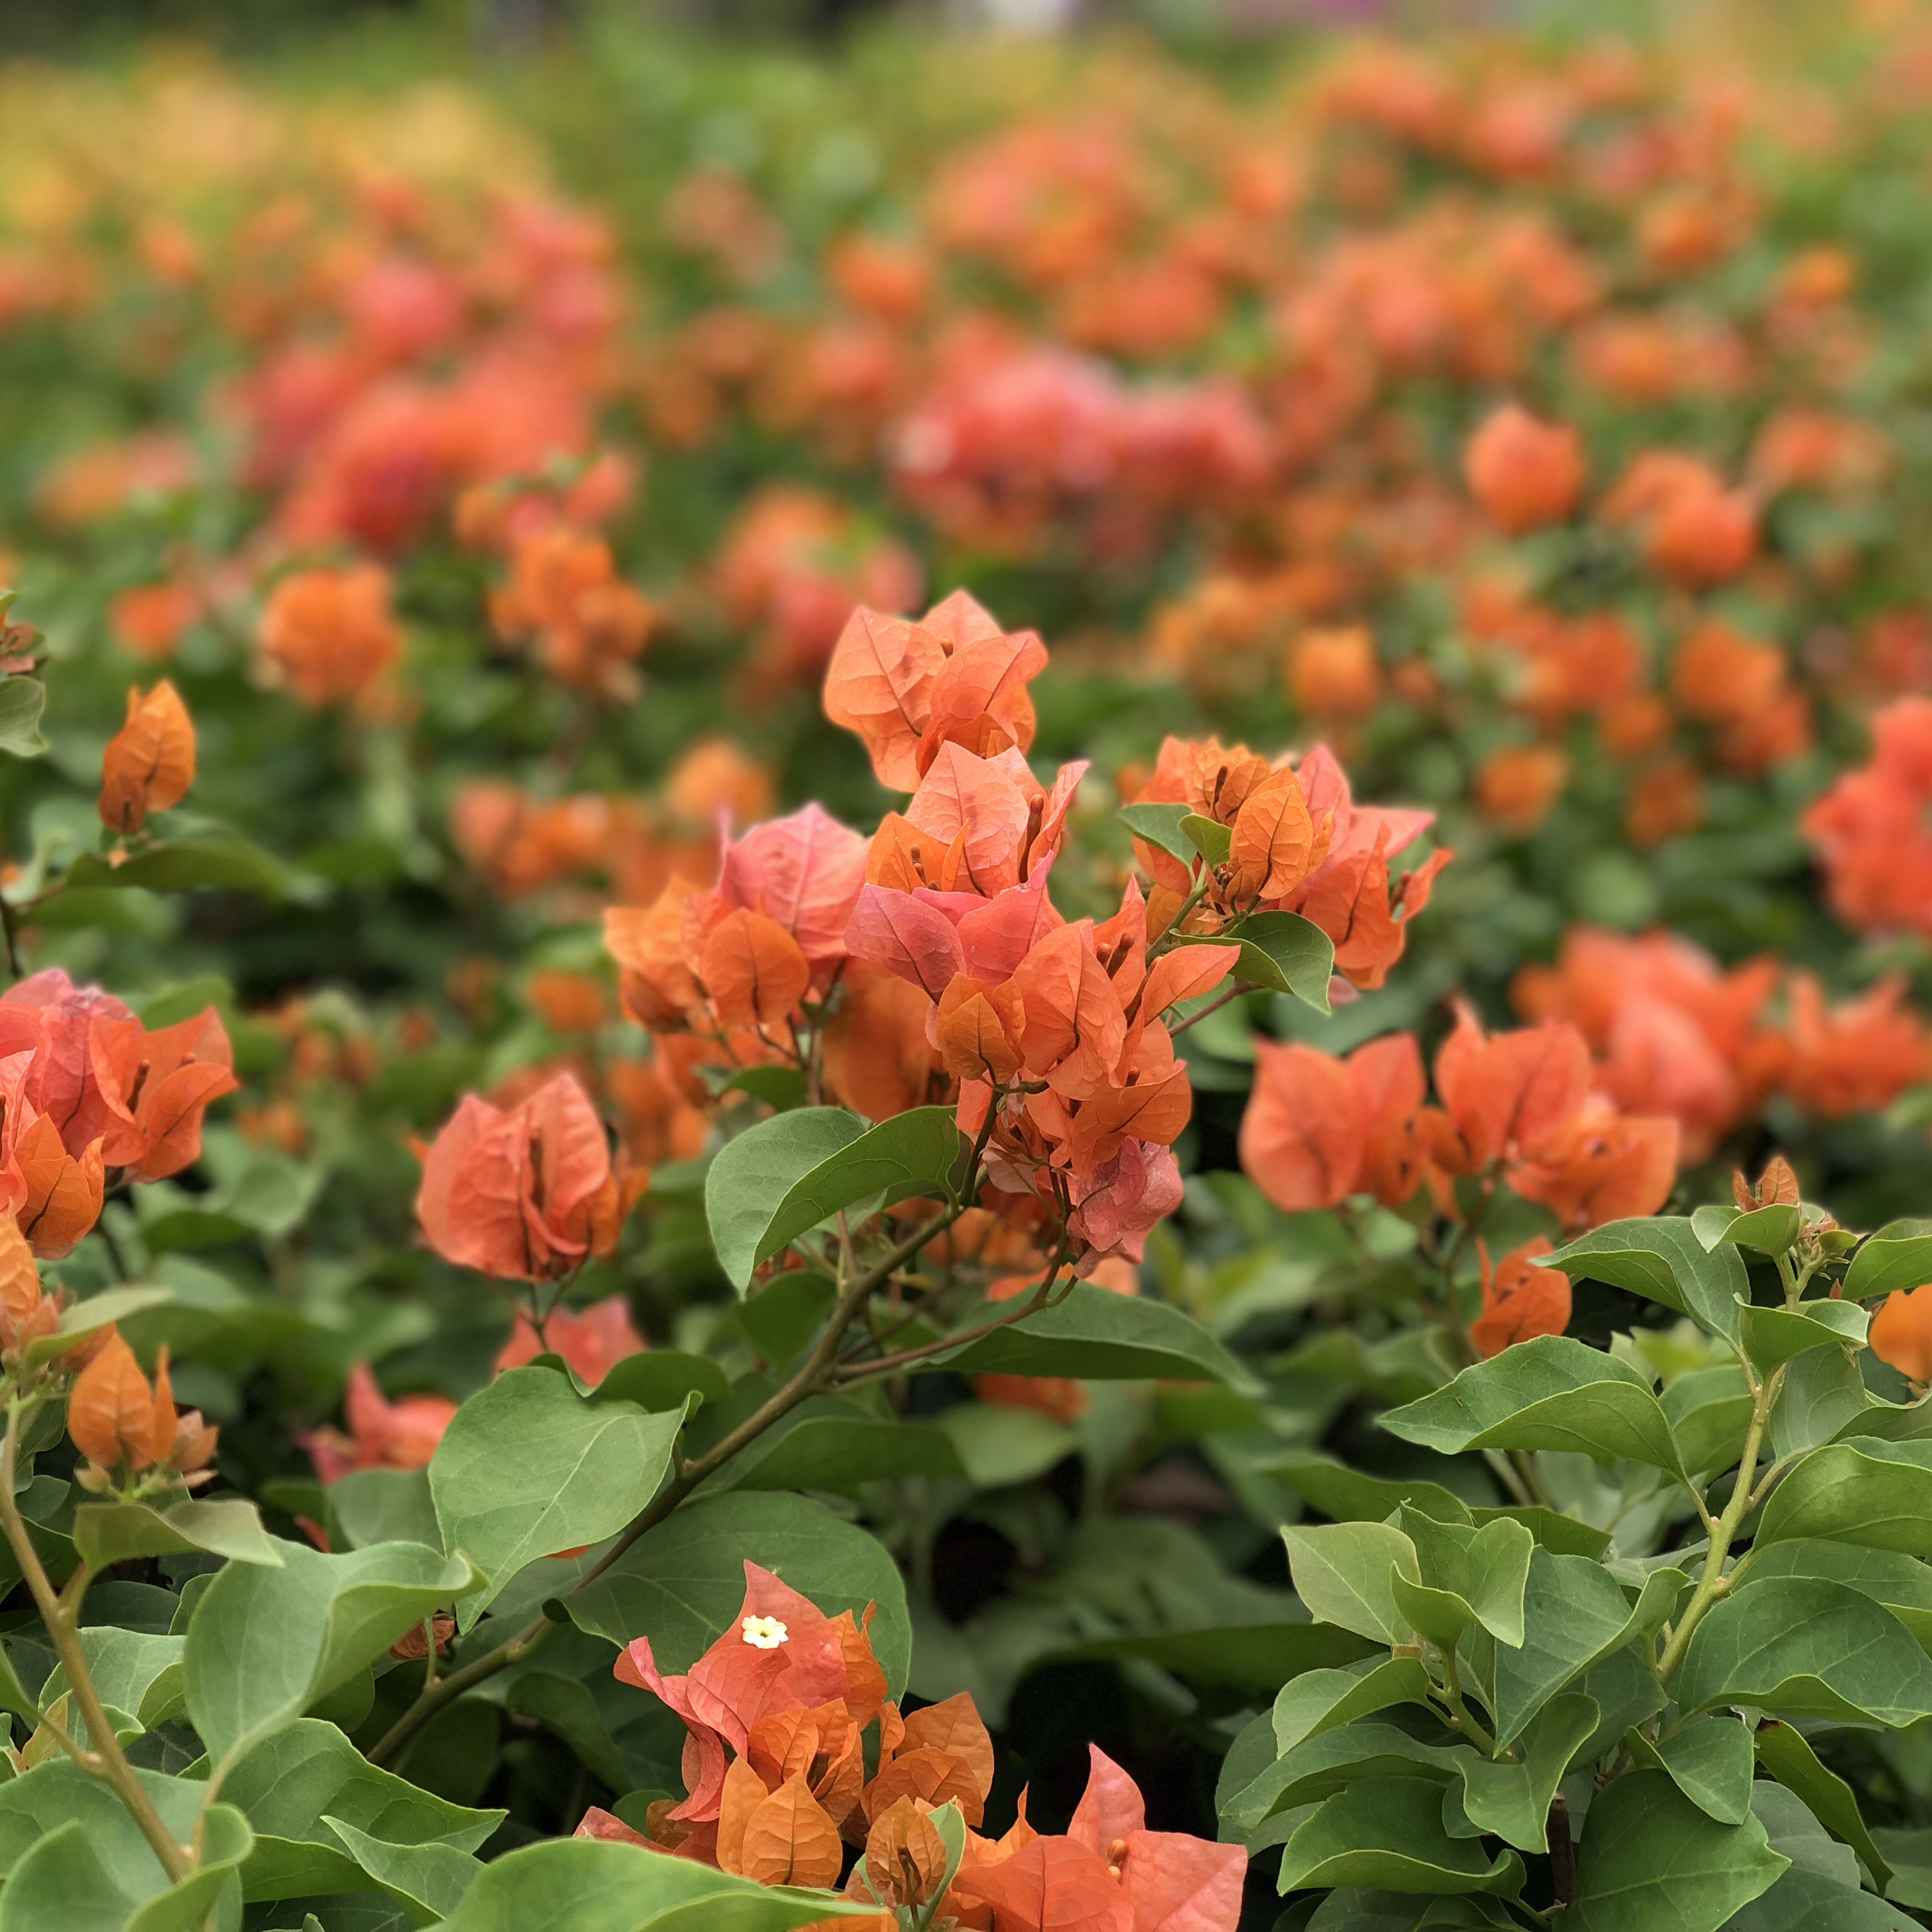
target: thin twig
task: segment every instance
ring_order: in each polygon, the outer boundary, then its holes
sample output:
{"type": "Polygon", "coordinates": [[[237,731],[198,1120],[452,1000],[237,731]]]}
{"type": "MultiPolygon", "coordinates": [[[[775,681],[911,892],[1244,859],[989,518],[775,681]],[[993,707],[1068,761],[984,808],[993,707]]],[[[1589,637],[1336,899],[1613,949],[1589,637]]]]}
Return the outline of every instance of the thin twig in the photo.
{"type": "Polygon", "coordinates": [[[173,1838],[121,1748],[92,1677],[72,1612],[55,1593],[18,1510],[15,1495],[20,1409],[17,1402],[10,1404],[4,1442],[0,1442],[0,1522],[42,1618],[95,1749],[92,1754],[76,1754],[77,1761],[112,1788],[152,1847],[171,1883],[180,1883],[194,1869],[184,1848],[173,1838]]]}

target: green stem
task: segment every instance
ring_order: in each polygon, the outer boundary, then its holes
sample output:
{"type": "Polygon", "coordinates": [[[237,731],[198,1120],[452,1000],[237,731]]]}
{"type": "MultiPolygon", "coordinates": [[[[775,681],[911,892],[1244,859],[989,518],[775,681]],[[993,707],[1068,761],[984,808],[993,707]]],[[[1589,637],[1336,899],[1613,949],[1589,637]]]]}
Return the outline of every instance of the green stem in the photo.
{"type": "Polygon", "coordinates": [[[171,1834],[121,1748],[92,1679],[77,1633],[78,1593],[70,1604],[55,1592],[18,1510],[15,1493],[20,1407],[17,1400],[10,1403],[4,1442],[0,1442],[0,1522],[35,1603],[94,1744],[92,1753],[76,1754],[77,1761],[113,1790],[153,1850],[171,1884],[178,1884],[194,1870],[187,1852],[171,1834]]]}
{"type": "Polygon", "coordinates": [[[1696,1628],[1710,1608],[1730,1587],[1723,1570],[1732,1541],[1754,1502],[1753,1479],[1763,1436],[1784,1374],[1782,1367],[1767,1381],[1755,1388],[1754,1408],[1732,1494],[1724,1512],[1712,1529],[1710,1550],[1691,1601],[1674,1630],[1656,1667],[1659,1682],[1668,1688],[1696,1628]]]}
{"type": "Polygon", "coordinates": [[[1457,1727],[1489,1757],[1496,1756],[1495,1739],[1490,1732],[1471,1712],[1462,1696],[1453,1646],[1438,1646],[1443,1664],[1444,1695],[1456,1720],[1457,1727]]]}

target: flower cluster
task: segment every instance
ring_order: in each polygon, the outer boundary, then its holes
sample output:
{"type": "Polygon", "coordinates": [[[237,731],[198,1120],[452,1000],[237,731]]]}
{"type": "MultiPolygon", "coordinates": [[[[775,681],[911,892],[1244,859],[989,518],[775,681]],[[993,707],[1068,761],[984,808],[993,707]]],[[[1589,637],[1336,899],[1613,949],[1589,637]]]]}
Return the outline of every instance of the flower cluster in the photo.
{"type": "Polygon", "coordinates": [[[685,1723],[684,1799],[653,1801],[644,1831],[596,1807],[587,1811],[578,1835],[638,1844],[776,1886],[836,1886],[851,1847],[860,1852],[844,1885],[848,1898],[880,1907],[879,1932],[898,1926],[900,1908],[918,1909],[925,1919],[1004,1932],[1124,1932],[1136,1924],[1185,1926],[1191,1932],[1234,1932],[1247,1858],[1242,1847],[1146,1830],[1142,1794],[1122,1769],[1095,1749],[1088,1788],[1065,1834],[1040,1835],[1028,1823],[1023,1792],[1016,1823],[998,1840],[980,1834],[994,1771],[992,1741],[967,1694],[902,1715],[860,1619],[848,1610],[829,1617],[804,1595],[748,1560],[743,1606],[735,1623],[682,1675],[662,1675],[647,1637],[633,1640],[615,1666],[618,1680],[652,1692],[685,1723]],[[956,1806],[965,1828],[964,1854],[946,1886],[950,1858],[932,1814],[956,1806]]]}

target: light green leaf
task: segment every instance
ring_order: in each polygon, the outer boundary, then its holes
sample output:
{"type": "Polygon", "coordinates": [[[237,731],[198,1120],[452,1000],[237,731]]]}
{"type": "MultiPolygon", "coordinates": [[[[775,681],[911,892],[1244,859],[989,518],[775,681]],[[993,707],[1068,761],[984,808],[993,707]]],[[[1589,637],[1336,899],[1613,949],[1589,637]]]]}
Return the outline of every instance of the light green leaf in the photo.
{"type": "Polygon", "coordinates": [[[1748,1272],[1735,1246],[1726,1244],[1707,1252],[1688,1216],[1658,1216],[1610,1222],[1541,1258],[1542,1264],[1560,1268],[1575,1279],[1592,1279],[1628,1290],[1688,1316],[1708,1332],[1736,1343],[1738,1298],[1749,1299],[1748,1272]]]}
{"type": "Polygon", "coordinates": [[[664,1480],[683,1417],[681,1412],[652,1414],[626,1402],[592,1402],[577,1394],[566,1376],[551,1370],[530,1366],[508,1370],[466,1401],[450,1423],[429,1466],[429,1484],[446,1550],[468,1556],[488,1580],[459,1607],[459,1624],[467,1630],[508,1580],[526,1564],[562,1550],[597,1543],[621,1530],[647,1506],[664,1480]]]}
{"type": "Polygon", "coordinates": [[[446,1919],[485,1867],[472,1854],[446,1842],[399,1846],[371,1836],[332,1816],[320,1821],[355,1862],[387,1894],[402,1903],[422,1924],[446,1919]]]}
{"type": "Polygon", "coordinates": [[[444,1924],[445,1932],[786,1932],[816,1919],[861,1916],[865,1909],[828,1893],[772,1888],[698,1864],[632,1845],[586,1839],[559,1839],[522,1847],[488,1864],[444,1924]]]}
{"type": "Polygon", "coordinates": [[[914,1108],[875,1125],[826,1157],[795,1181],[777,1202],[752,1249],[752,1267],[781,1252],[794,1239],[846,1208],[877,1198],[884,1207],[918,1196],[953,1197],[964,1180],[963,1162],[970,1149],[958,1129],[952,1106],[914,1108]]]}
{"type": "Polygon", "coordinates": [[[1196,850],[1211,865],[1226,864],[1232,852],[1232,827],[1191,812],[1179,820],[1179,829],[1196,850]]]}
{"type": "Polygon", "coordinates": [[[896,1696],[903,1688],[910,1662],[910,1626],[900,1570],[885,1549],[872,1536],[809,1498],[784,1492],[733,1492],[688,1502],[638,1540],[605,1574],[566,1600],[572,1618],[580,1627],[621,1646],[639,1635],[649,1634],[661,1670],[682,1672],[736,1622],[745,1597],[744,1563],[748,1560],[770,1570],[831,1615],[849,1608],[862,1617],[868,1602],[878,1604],[871,1633],[873,1647],[896,1696]]]}
{"type": "Polygon", "coordinates": [[[262,847],[232,834],[217,833],[155,845],[112,867],[92,854],[82,854],[70,866],[64,879],[68,887],[139,888],[157,892],[178,892],[205,888],[250,891],[274,898],[309,899],[316,896],[320,881],[297,872],[262,847]]]}
{"type": "Polygon", "coordinates": [[[1568,1932],[1714,1932],[1741,1908],[1770,1888],[1790,1862],[1768,1846],[1764,1828],[1754,1814],[1735,1826],[1720,1824],[1694,1806],[1662,1772],[1637,1771],[1613,1780],[1591,1805],[1579,1856],[1577,1901],[1564,1916],[1568,1932]]]}
{"type": "Polygon", "coordinates": [[[406,1631],[472,1586],[476,1574],[468,1561],[415,1544],[390,1544],[334,1556],[284,1541],[282,1568],[231,1564],[214,1576],[190,1618],[183,1660],[189,1715],[215,1765],[224,1767],[299,1718],[310,1705],[380,1656],[406,1631]]]}
{"type": "Polygon", "coordinates": [[[934,1420],[949,1437],[969,1481],[977,1489],[998,1489],[1030,1481],[1079,1450],[1079,1437],[1073,1430],[1039,1412],[970,1400],[950,1406],[934,1420]]]}
{"type": "Polygon", "coordinates": [[[1419,1659],[1412,1657],[1370,1659],[1352,1668],[1309,1672],[1289,1682],[1277,1695],[1270,1718],[1277,1752],[1286,1754],[1306,1739],[1399,1703],[1426,1706],[1430,1683],[1419,1659]]]}
{"type": "Polygon", "coordinates": [[[1372,1886],[1406,1892],[1438,1894],[1480,1892],[1513,1896],[1523,1882],[1523,1863],[1513,1851],[1489,1860],[1474,1839],[1452,1839],[1442,1825],[1442,1785],[1433,1779],[1396,1776],[1359,1779],[1324,1802],[1290,1835],[1283,1850],[1280,1883],[1282,1892],[1334,1886],[1372,1886]]]}
{"type": "Polygon", "coordinates": [[[1752,1734],[1744,1724],[1730,1715],[1698,1716],[1654,1742],[1639,1729],[1627,1732],[1625,1744],[1638,1763],[1666,1773],[1684,1796],[1710,1818],[1726,1825],[1742,1824],[1750,1812],[1750,1789],[1754,1774],[1752,1734]]]}
{"type": "Polygon", "coordinates": [[[1523,1640],[1523,1594],[1534,1539],[1521,1524],[1504,1518],[1478,1530],[1438,1524],[1424,1514],[1405,1507],[1398,1515],[1398,1526],[1415,1546],[1420,1574],[1398,1567],[1390,1582],[1397,1607],[1414,1628],[1439,1644],[1454,1645],[1472,1624],[1479,1624],[1503,1644],[1520,1647],[1523,1640]]]}
{"type": "MultiPolygon", "coordinates": [[[[181,1660],[183,1638],[103,1625],[85,1628],[78,1634],[89,1673],[105,1706],[134,1717],[141,1730],[149,1730],[179,1708],[182,1700],[181,1660]]],[[[64,1668],[58,1665],[40,1688],[40,1704],[48,1706],[70,1688],[64,1668]]]]}
{"type": "Polygon", "coordinates": [[[779,1203],[821,1163],[862,1137],[866,1126],[857,1116],[838,1108],[813,1108],[790,1111],[754,1125],[725,1144],[711,1162],[705,1176],[705,1209],[719,1265],[742,1294],[757,1267],[759,1245],[779,1203]]]}
{"type": "Polygon", "coordinates": [[[38,678],[14,674],[0,680],[0,749],[19,758],[41,756],[49,747],[39,728],[46,701],[46,687],[38,678]]]}
{"type": "Polygon", "coordinates": [[[1334,1525],[1292,1526],[1282,1529],[1294,1590],[1316,1621],[1334,1624],[1379,1642],[1396,1645],[1412,1641],[1412,1627],[1394,1595],[1391,1580],[1399,1568],[1414,1574],[1418,1565],[1415,1547],[1408,1536],[1388,1524],[1354,1522],[1334,1525]]]}
{"type": "Polygon", "coordinates": [[[1395,1435],[1447,1454],[1474,1449],[1555,1450],[1585,1454],[1604,1463],[1623,1456],[1681,1474],[1679,1459],[1664,1412],[1643,1376],[1622,1361],[1570,1337],[1551,1335],[1519,1343],[1495,1358],[1465,1369],[1445,1388],[1380,1417],[1381,1426],[1395,1435]]]}
{"type": "Polygon", "coordinates": [[[1660,1399],[1687,1471],[1692,1474],[1720,1472],[1736,1466],[1754,1410],[1754,1402],[1742,1366],[1735,1363],[1691,1372],[1676,1378],[1665,1388],[1660,1399]]]}
{"type": "Polygon", "coordinates": [[[1846,1543],[1808,1540],[1756,1546],[1733,1576],[1734,1583],[1765,1582],[1777,1577],[1820,1577],[1856,1589],[1886,1606],[1906,1626],[1923,1647],[1932,1652],[1932,1567],[1904,1553],[1846,1543]]]}
{"type": "Polygon", "coordinates": [[[416,1542],[441,1547],[442,1539],[426,1467],[408,1470],[376,1468],[351,1471],[338,1479],[327,1491],[326,1504],[344,1546],[360,1550],[385,1541],[416,1542]]]}
{"type": "Polygon", "coordinates": [[[1845,1586],[1821,1580],[1785,1578],[1760,1584],[1749,1581],[1717,1604],[1700,1623],[1687,1650],[1676,1689],[1686,1712],[1735,1704],[1752,1705],[1786,1717],[1903,1726],[1932,1714],[1932,1663],[1899,1619],[1868,1597],[1845,1586]]]}
{"type": "Polygon", "coordinates": [[[186,1499],[161,1509],[134,1503],[82,1503],[75,1509],[72,1534],[76,1549],[92,1569],[131,1559],[201,1551],[243,1562],[278,1567],[282,1560],[278,1546],[262,1527],[254,1503],[236,1497],[212,1500],[186,1499]]]}
{"type": "Polygon", "coordinates": [[[74,1342],[104,1328],[175,1299],[175,1291],[165,1285],[152,1282],[110,1289],[73,1304],[64,1311],[54,1333],[29,1342],[23,1356],[28,1366],[37,1366],[66,1352],[74,1342]]]}
{"type": "Polygon", "coordinates": [[[1914,1288],[1932,1280],[1932,1220],[1906,1220],[1889,1223],[1868,1238],[1853,1254],[1844,1277],[1843,1292],[1847,1299],[1868,1303],[1896,1290],[1914,1288]]]}
{"type": "Polygon", "coordinates": [[[1215,1380],[1245,1388],[1252,1378],[1198,1322],[1180,1310],[1146,1295],[1124,1295],[1078,1280],[1064,1299],[1012,1324],[929,1359],[926,1367],[961,1374],[1003,1373],[1100,1379],[1215,1380]]]}

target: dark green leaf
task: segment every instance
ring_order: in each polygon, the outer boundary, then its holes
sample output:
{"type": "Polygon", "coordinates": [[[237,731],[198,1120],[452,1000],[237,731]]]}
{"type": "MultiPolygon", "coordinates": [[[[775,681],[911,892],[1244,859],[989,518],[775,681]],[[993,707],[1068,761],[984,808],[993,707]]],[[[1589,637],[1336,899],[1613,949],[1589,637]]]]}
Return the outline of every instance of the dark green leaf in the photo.
{"type": "Polygon", "coordinates": [[[1575,1279],[1593,1279],[1636,1293],[1690,1316],[1708,1332],[1735,1342],[1737,1340],[1738,1299],[1748,1299],[1748,1275],[1736,1247],[1726,1244],[1707,1252],[1688,1217],[1660,1216],[1610,1222],[1542,1258],[1544,1264],[1557,1267],[1575,1279]]]}
{"type": "Polygon", "coordinates": [[[1692,1804],[1662,1772],[1637,1771],[1611,1782],[1592,1804],[1579,1856],[1577,1902],[1563,1916],[1571,1932],[1713,1932],[1742,1907],[1768,1890],[1790,1862],[1768,1846],[1763,1825],[1754,1815],[1736,1826],[1720,1824],[1692,1804]]]}
{"type": "Polygon", "coordinates": [[[327,1490],[326,1504],[345,1546],[361,1550],[384,1541],[416,1542],[441,1547],[443,1535],[436,1517],[427,1468],[408,1470],[373,1468],[350,1472],[327,1490]]]}
{"type": "Polygon", "coordinates": [[[625,1358],[615,1364],[591,1393],[593,1402],[626,1401],[654,1413],[683,1410],[687,1398],[694,1394],[705,1403],[724,1401],[730,1386],[722,1367],[706,1357],[668,1349],[650,1349],[625,1358]]]}
{"type": "Polygon", "coordinates": [[[1687,1712],[1736,1703],[1754,1706],[1786,1717],[1903,1726],[1932,1713],[1932,1663],[1903,1624],[1880,1605],[1846,1586],[1816,1579],[1785,1579],[1746,1583],[1717,1604],[1700,1623],[1687,1650],[1676,1686],[1677,1696],[1687,1712]]]}
{"type": "Polygon", "coordinates": [[[24,1355],[28,1366],[37,1366],[65,1352],[77,1340],[109,1325],[176,1299],[174,1289],[155,1282],[110,1289],[74,1304],[63,1313],[56,1332],[29,1343],[24,1355]]]}
{"type": "Polygon", "coordinates": [[[1762,1374],[1813,1349],[1829,1346],[1859,1348],[1864,1346],[1868,1318],[1864,1309],[1850,1300],[1819,1298],[1802,1303],[1797,1309],[1746,1305],[1739,1310],[1741,1342],[1746,1356],[1762,1374]]]}
{"type": "Polygon", "coordinates": [[[1230,856],[1233,832],[1232,826],[1191,812],[1179,820],[1179,830],[1197,852],[1212,866],[1224,865],[1230,856]]]}
{"type": "Polygon", "coordinates": [[[1198,1323],[1183,1311],[1150,1297],[1119,1294],[1086,1282],[1076,1282],[1064,1300],[934,1358],[926,1366],[962,1374],[1000,1373],[1110,1379],[1218,1380],[1239,1388],[1252,1385],[1252,1377],[1198,1323]]]}
{"type": "Polygon", "coordinates": [[[1844,1279],[1844,1292],[1847,1299],[1869,1303],[1895,1290],[1910,1288],[1932,1280],[1932,1220],[1908,1220],[1889,1223],[1870,1236],[1853,1254],[1844,1279]]]}
{"type": "Polygon", "coordinates": [[[1298,914],[1264,910],[1236,921],[1218,934],[1177,938],[1176,944],[1239,944],[1242,950],[1234,969],[1234,978],[1249,985],[1293,996],[1324,1014],[1330,1010],[1328,991],[1334,970],[1334,943],[1322,929],[1298,914]]]}
{"type": "Polygon", "coordinates": [[[1767,1548],[1777,1543],[1815,1538],[1932,1557],[1932,1443],[1886,1442],[1862,1438],[1820,1448],[1803,1457],[1778,1485],[1764,1507],[1755,1546],[1767,1548]]]}
{"type": "Polygon", "coordinates": [[[1137,837],[1192,868],[1199,849],[1181,827],[1191,814],[1185,803],[1133,803],[1119,808],[1116,815],[1137,837]]]}
{"type": "Polygon", "coordinates": [[[467,1562],[417,1544],[387,1544],[358,1552],[332,1556],[291,1543],[279,1543],[283,1567],[231,1564],[215,1575],[194,1610],[183,1658],[189,1715],[213,1760],[224,1766],[297,1720],[310,1705],[380,1656],[410,1628],[472,1587],[476,1573],[467,1562]]]}
{"type": "Polygon", "coordinates": [[[753,1492],[704,1498],[688,1503],[640,1538],[605,1574],[567,1599],[570,1616],[580,1627],[622,1646],[638,1635],[649,1634],[661,1670],[681,1672],[734,1623],[743,1603],[746,1560],[772,1570],[830,1615],[848,1608],[862,1616],[869,1602],[878,1606],[872,1629],[872,1646],[896,1696],[904,1686],[910,1660],[910,1627],[898,1568],[877,1540],[816,1502],[796,1495],[753,1492]]]}
{"type": "Polygon", "coordinates": [[[862,1909],[830,1894],[770,1888],[699,1864],[634,1846],[588,1839],[558,1839],[514,1850],[488,1865],[444,1924],[445,1932],[786,1932],[816,1919],[858,1916],[862,1909]]]}
{"type": "Polygon", "coordinates": [[[1513,1896],[1523,1881],[1522,1862],[1512,1852],[1489,1859],[1474,1839],[1452,1839],[1443,1826],[1441,1784],[1413,1776],[1361,1778],[1325,1801],[1296,1828],[1284,1847],[1279,1885],[1282,1892],[1333,1886],[1372,1886],[1436,1894],[1476,1891],[1513,1896]]]}
{"type": "Polygon", "coordinates": [[[1666,1416],[1645,1378],[1628,1364],[1570,1337],[1552,1335],[1519,1343],[1494,1358],[1466,1368],[1446,1387],[1379,1418],[1382,1426],[1398,1436],[1447,1454],[1473,1449],[1556,1450],[1582,1453],[1604,1462],[1623,1456],[1680,1474],[1679,1460],[1666,1416]]]}
{"type": "Polygon", "coordinates": [[[798,1067],[783,1065],[766,1065],[740,1070],[723,1083],[721,1093],[742,1092],[770,1105],[781,1112],[804,1106],[809,1087],[804,1070],[798,1067]]]}
{"type": "Polygon", "coordinates": [[[948,1434],[929,1424],[904,1423],[868,1412],[860,1403],[835,1397],[814,1398],[734,1459],[721,1473],[723,1486],[737,1490],[822,1490],[852,1494],[867,1483],[923,1474],[963,1480],[965,1473],[948,1434]]]}
{"type": "Polygon", "coordinates": [[[794,1186],[839,1150],[858,1140],[867,1130],[859,1117],[839,1108],[814,1108],[790,1111],[754,1125],[728,1142],[711,1162],[705,1178],[705,1208],[719,1266],[741,1292],[747,1286],[757,1266],[759,1247],[778,1207],[794,1186]]]}
{"type": "Polygon", "coordinates": [[[338,1819],[326,1816],[320,1822],[362,1870],[387,1894],[423,1916],[422,1923],[446,1918],[485,1868],[472,1854],[444,1842],[400,1846],[370,1835],[338,1819]]]}
{"type": "Polygon", "coordinates": [[[665,1477],[683,1412],[650,1413],[626,1402],[591,1401],[578,1394],[564,1374],[530,1366],[507,1371],[466,1402],[450,1423],[429,1466],[429,1483],[446,1548],[470,1557],[488,1580],[460,1606],[460,1623],[468,1629],[504,1584],[526,1564],[562,1550],[596,1543],[620,1530],[648,1504],[665,1477]]]}
{"type": "Polygon", "coordinates": [[[1626,1745],[1638,1763],[1666,1773],[1684,1796],[1709,1817],[1728,1826],[1742,1823],[1750,1811],[1750,1796],[1754,1770],[1751,1732],[1742,1722],[1730,1715],[1697,1716],[1654,1742],[1634,1728],[1626,1734],[1626,1745]]]}
{"type": "Polygon", "coordinates": [[[1755,1733],[1757,1760],[1780,1783],[1802,1800],[1807,1808],[1832,1834],[1859,1855],[1880,1892],[1890,1888],[1892,1871],[1864,1821],[1851,1786],[1820,1762],[1804,1735],[1788,1724],[1767,1722],[1755,1733]]]}
{"type": "Polygon", "coordinates": [[[1660,1400],[1687,1471],[1692,1474],[1720,1472],[1736,1465],[1754,1411],[1754,1400],[1742,1365],[1732,1364],[1693,1371],[1676,1378],[1664,1389],[1660,1400]]]}
{"type": "MultiPolygon", "coordinates": [[[[877,1198],[886,1207],[913,1197],[952,1196],[963,1182],[962,1162],[969,1150],[950,1106],[916,1108],[884,1120],[838,1148],[796,1180],[772,1207],[766,1224],[752,1246],[752,1267],[779,1252],[794,1239],[843,1210],[877,1198]]],[[[715,1178],[724,1156],[722,1152],[711,1170],[715,1178]]],[[[805,1119],[802,1113],[778,1118],[805,1119]]]]}
{"type": "MultiPolygon", "coordinates": [[[[1454,1763],[1462,1784],[1461,1804],[1466,1825],[1472,1832],[1496,1835],[1521,1851],[1547,1851],[1547,1818],[1554,1796],[1576,1751],[1599,1724],[1600,1708],[1592,1698],[1574,1692],[1557,1696],[1544,1706],[1522,1739],[1519,1758],[1491,1760],[1472,1750],[1458,1753],[1454,1763]]],[[[1445,1813],[1445,1823],[1454,1834],[1458,1828],[1445,1813]]]]}

